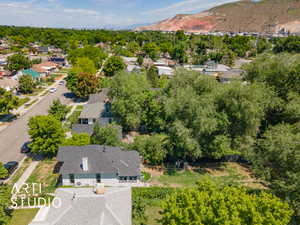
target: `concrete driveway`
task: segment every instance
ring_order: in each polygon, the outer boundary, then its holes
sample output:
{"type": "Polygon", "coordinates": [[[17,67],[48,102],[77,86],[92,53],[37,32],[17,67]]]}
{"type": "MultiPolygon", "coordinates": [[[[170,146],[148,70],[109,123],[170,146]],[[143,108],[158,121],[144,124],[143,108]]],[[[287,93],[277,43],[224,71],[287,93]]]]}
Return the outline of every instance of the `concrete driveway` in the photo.
{"type": "Polygon", "coordinates": [[[28,132],[27,131],[28,127],[27,124],[30,118],[37,115],[45,115],[53,101],[58,98],[60,99],[62,103],[67,104],[71,103],[73,101],[69,98],[65,97],[69,91],[67,90],[65,86],[59,86],[58,84],[56,93],[49,93],[45,96],[44,96],[42,100],[32,107],[27,113],[11,123],[8,127],[0,132],[0,161],[5,163],[9,161],[21,161],[24,157],[24,155],[20,153],[20,148],[25,142],[29,140],[28,132]]]}

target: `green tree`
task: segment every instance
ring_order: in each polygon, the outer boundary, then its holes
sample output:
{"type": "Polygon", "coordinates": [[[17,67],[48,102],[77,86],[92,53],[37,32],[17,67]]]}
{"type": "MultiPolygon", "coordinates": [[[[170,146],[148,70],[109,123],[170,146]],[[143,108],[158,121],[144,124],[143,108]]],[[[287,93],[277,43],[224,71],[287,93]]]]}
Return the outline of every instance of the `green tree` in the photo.
{"type": "Polygon", "coordinates": [[[12,72],[16,72],[23,69],[27,69],[31,67],[31,62],[28,58],[21,54],[14,54],[16,55],[9,56],[7,59],[7,64],[6,68],[10,71],[12,72]]]}
{"type": "Polygon", "coordinates": [[[81,73],[75,77],[75,86],[71,87],[71,89],[76,96],[83,98],[87,98],[90,94],[94,94],[98,92],[100,89],[100,79],[95,75],[87,73],[81,73]]]}
{"type": "Polygon", "coordinates": [[[172,59],[176,60],[180,63],[182,64],[187,62],[188,59],[186,51],[186,45],[184,43],[180,43],[176,45],[175,46],[171,55],[172,57],[172,59]]]}
{"type": "Polygon", "coordinates": [[[147,79],[145,74],[126,73],[124,72],[119,74],[118,74],[113,78],[111,86],[111,90],[110,94],[113,99],[112,106],[112,111],[117,122],[122,126],[124,130],[138,130],[141,125],[141,116],[143,113],[145,100],[148,96],[147,92],[151,87],[147,79]]]}
{"type": "Polygon", "coordinates": [[[253,164],[254,171],[261,177],[269,183],[271,189],[279,196],[288,201],[295,211],[295,221],[299,221],[300,215],[300,192],[299,188],[300,180],[300,156],[300,128],[298,124],[294,126],[286,124],[279,124],[279,125],[269,128],[258,142],[253,152],[250,152],[250,158],[253,164]]]}
{"type": "Polygon", "coordinates": [[[65,139],[63,143],[62,142],[62,146],[81,146],[90,145],[91,141],[90,139],[91,139],[89,135],[84,133],[80,134],[73,134],[71,138],[65,139]]]}
{"type": "Polygon", "coordinates": [[[96,47],[90,46],[86,46],[83,48],[79,48],[69,51],[68,58],[73,65],[75,65],[78,59],[79,58],[86,57],[93,61],[96,68],[100,69],[105,58],[107,58],[107,54],[101,49],[96,47]]]}
{"type": "Polygon", "coordinates": [[[147,163],[151,165],[161,165],[166,157],[167,151],[168,138],[166,135],[160,134],[155,134],[150,136],[146,135],[137,136],[134,141],[134,142],[130,147],[131,149],[136,150],[137,150],[147,163]]]}
{"type": "Polygon", "coordinates": [[[145,44],[142,49],[146,56],[150,57],[152,60],[156,60],[158,58],[159,54],[159,48],[154,42],[150,42],[150,43],[145,44]]]}
{"type": "Polygon", "coordinates": [[[112,56],[105,62],[104,66],[103,71],[104,72],[106,76],[112,76],[116,74],[116,73],[125,69],[126,68],[126,64],[124,63],[122,58],[118,56],[112,56]]]}
{"type": "Polygon", "coordinates": [[[5,113],[3,114],[7,114],[11,111],[10,110],[17,108],[18,104],[18,98],[11,93],[11,92],[4,90],[6,89],[0,88],[0,114],[5,113]]]}
{"type": "Polygon", "coordinates": [[[157,67],[155,66],[151,66],[147,71],[146,76],[147,74],[147,79],[148,79],[152,86],[153,87],[158,87],[159,76],[159,72],[157,67]]]}
{"type": "Polygon", "coordinates": [[[11,187],[7,185],[2,185],[0,189],[0,224],[3,225],[9,224],[9,222],[11,218],[11,214],[12,210],[8,207],[10,207],[11,199],[11,187]]]}
{"type": "Polygon", "coordinates": [[[198,187],[193,189],[186,189],[170,195],[164,203],[162,207],[163,208],[161,221],[159,222],[163,225],[190,225],[192,220],[192,224],[219,225],[262,225],[269,224],[288,225],[290,221],[292,213],[288,205],[276,197],[263,191],[257,194],[256,193],[252,194],[248,193],[246,189],[237,187],[227,186],[222,187],[222,186],[209,180],[205,180],[198,184],[198,187]]]}
{"type": "Polygon", "coordinates": [[[19,88],[20,92],[24,93],[25,94],[32,93],[35,87],[35,83],[31,75],[25,75],[27,74],[23,75],[19,78],[19,88]]]}
{"type": "Polygon", "coordinates": [[[53,156],[57,153],[58,147],[64,140],[65,136],[64,131],[60,122],[60,121],[51,115],[46,116],[36,116],[31,118],[28,123],[29,129],[29,134],[32,141],[30,145],[31,151],[36,154],[39,154],[47,156],[53,156]]]}
{"type": "Polygon", "coordinates": [[[55,100],[54,100],[49,110],[48,111],[49,114],[54,116],[55,117],[60,121],[62,121],[66,119],[66,116],[70,110],[69,110],[68,106],[61,103],[59,99],[55,100]]]}
{"type": "Polygon", "coordinates": [[[79,58],[78,58],[73,66],[72,71],[73,72],[77,74],[83,73],[96,74],[97,70],[93,61],[87,57],[81,57],[79,58]]]}
{"type": "Polygon", "coordinates": [[[93,144],[111,146],[118,146],[120,143],[120,129],[115,125],[109,125],[102,127],[98,124],[96,124],[94,128],[94,130],[93,134],[91,138],[91,143],[93,144]]]}
{"type": "Polygon", "coordinates": [[[0,162],[0,179],[3,179],[7,177],[8,176],[8,172],[6,168],[4,166],[2,162],[0,162]]]}

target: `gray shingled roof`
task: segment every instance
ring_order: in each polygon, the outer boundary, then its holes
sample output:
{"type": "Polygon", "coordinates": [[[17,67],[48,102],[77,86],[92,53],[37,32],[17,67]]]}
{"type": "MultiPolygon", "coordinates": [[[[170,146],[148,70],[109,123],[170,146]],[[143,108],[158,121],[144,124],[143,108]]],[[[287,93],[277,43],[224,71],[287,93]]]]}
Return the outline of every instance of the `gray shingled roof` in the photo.
{"type": "Polygon", "coordinates": [[[102,113],[105,109],[105,106],[103,102],[95,102],[97,103],[87,104],[85,105],[82,112],[81,113],[79,118],[92,118],[96,119],[100,118],[100,117],[102,113]]]}
{"type": "Polygon", "coordinates": [[[90,145],[88,146],[72,146],[60,147],[57,156],[58,161],[63,162],[63,164],[60,170],[60,174],[74,174],[109,173],[117,173],[121,176],[140,176],[140,157],[138,151],[130,151],[122,150],[117,147],[112,147],[96,145],[90,145]],[[83,171],[82,166],[82,158],[88,158],[88,171],[83,171]]]}
{"type": "Polygon", "coordinates": [[[103,102],[108,98],[108,94],[109,90],[108,88],[103,88],[101,92],[96,94],[91,94],[89,97],[88,105],[89,104],[91,104],[99,102],[103,102]]]}
{"type": "Polygon", "coordinates": [[[38,213],[30,225],[131,225],[131,189],[127,187],[124,188],[106,188],[106,193],[103,195],[97,195],[93,193],[93,189],[85,188],[77,189],[79,188],[63,188],[57,189],[55,196],[61,200],[62,204],[58,209],[52,206],[49,208],[42,208],[38,213]],[[76,197],[73,199],[74,193],[76,197]]]}

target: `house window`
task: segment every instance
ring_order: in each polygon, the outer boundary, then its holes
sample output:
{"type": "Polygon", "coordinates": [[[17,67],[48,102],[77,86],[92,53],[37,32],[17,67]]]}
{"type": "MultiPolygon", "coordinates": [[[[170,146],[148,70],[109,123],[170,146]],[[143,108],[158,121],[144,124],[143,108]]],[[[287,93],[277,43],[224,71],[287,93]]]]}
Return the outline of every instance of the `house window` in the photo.
{"type": "Polygon", "coordinates": [[[133,181],[137,180],[137,176],[131,176],[130,175],[129,180],[133,181]]]}
{"type": "Polygon", "coordinates": [[[101,183],[101,174],[96,174],[96,181],[97,183],[101,183]]]}
{"type": "Polygon", "coordinates": [[[127,181],[127,177],[125,176],[120,176],[119,179],[121,181],[127,181]]]}
{"type": "Polygon", "coordinates": [[[89,124],[89,123],[88,119],[82,119],[82,124],[89,124]]]}
{"type": "Polygon", "coordinates": [[[96,119],[93,119],[93,123],[96,123],[96,119]]]}
{"type": "Polygon", "coordinates": [[[69,179],[71,184],[74,184],[75,182],[74,174],[69,174],[69,179]]]}

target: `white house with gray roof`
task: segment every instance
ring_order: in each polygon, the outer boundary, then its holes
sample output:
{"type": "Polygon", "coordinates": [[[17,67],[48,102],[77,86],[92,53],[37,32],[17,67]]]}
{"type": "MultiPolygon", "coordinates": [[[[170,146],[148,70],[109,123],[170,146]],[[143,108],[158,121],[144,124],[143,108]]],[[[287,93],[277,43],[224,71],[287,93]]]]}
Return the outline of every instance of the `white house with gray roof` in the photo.
{"type": "Polygon", "coordinates": [[[97,195],[92,188],[58,188],[55,193],[56,203],[48,207],[41,208],[33,220],[29,225],[132,225],[131,218],[132,210],[131,187],[116,188],[110,187],[112,188],[106,188],[104,194],[97,195]]]}
{"type": "Polygon", "coordinates": [[[137,151],[131,151],[123,150],[117,147],[112,147],[96,145],[91,145],[87,146],[72,146],[60,147],[57,156],[60,166],[60,173],[62,177],[62,186],[95,186],[98,184],[103,184],[109,186],[115,186],[120,184],[135,183],[139,181],[141,176],[140,169],[141,157],[137,151]]]}

